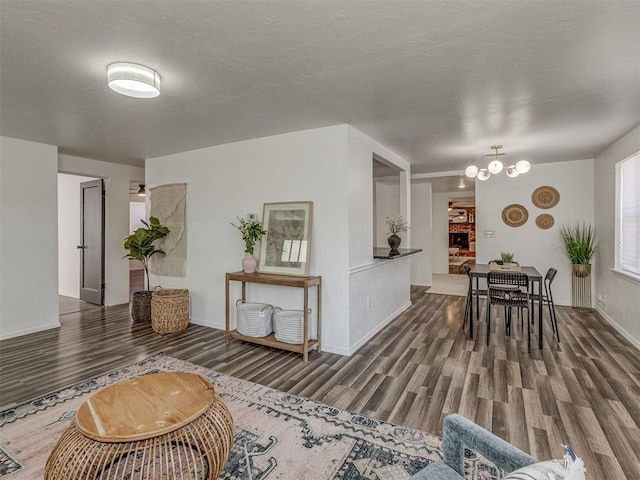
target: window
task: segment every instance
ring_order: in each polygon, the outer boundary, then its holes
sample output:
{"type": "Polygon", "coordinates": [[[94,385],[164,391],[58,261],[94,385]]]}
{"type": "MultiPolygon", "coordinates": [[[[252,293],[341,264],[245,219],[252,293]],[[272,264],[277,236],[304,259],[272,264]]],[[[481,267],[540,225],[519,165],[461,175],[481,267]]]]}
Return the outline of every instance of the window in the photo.
{"type": "Polygon", "coordinates": [[[640,279],[640,152],[637,153],[617,164],[617,194],[616,199],[617,203],[616,240],[616,269],[632,276],[640,279]]]}

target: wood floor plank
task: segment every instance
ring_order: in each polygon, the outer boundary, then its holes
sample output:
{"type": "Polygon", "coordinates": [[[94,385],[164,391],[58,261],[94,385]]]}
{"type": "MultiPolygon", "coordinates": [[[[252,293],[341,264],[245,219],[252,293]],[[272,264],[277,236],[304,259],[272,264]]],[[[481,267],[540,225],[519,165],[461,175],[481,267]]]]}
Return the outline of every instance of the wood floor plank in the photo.
{"type": "Polygon", "coordinates": [[[443,418],[449,413],[461,413],[538,458],[562,457],[562,444],[572,443],[587,465],[589,479],[640,480],[640,353],[596,313],[577,312],[567,307],[556,307],[561,340],[559,344],[552,334],[547,311],[544,318],[544,351],[537,350],[537,323],[532,330],[532,350],[527,352],[526,331],[515,318],[511,338],[505,335],[503,311],[493,311],[490,345],[485,344],[484,306],[481,302],[480,321],[474,320],[474,340],[460,326],[466,298],[431,294],[423,287],[412,287],[412,305],[350,357],[312,351],[306,365],[297,354],[232,340],[227,346],[224,332],[192,324],[185,331],[164,335],[155,334],[148,323],[131,323],[129,306],[97,307],[67,298],[61,298],[60,328],[0,341],[0,409],[125,366],[159,352],[290,393],[306,396],[340,408],[347,408],[383,420],[441,434],[443,418]]]}

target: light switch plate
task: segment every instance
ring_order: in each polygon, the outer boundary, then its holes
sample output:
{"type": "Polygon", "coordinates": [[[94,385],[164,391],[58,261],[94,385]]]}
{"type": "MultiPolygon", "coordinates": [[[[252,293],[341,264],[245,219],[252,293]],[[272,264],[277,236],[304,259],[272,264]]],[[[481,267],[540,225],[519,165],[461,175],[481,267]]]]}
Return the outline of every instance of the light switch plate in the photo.
{"type": "Polygon", "coordinates": [[[491,230],[484,230],[483,233],[484,238],[494,238],[495,236],[495,232],[491,230]]]}
{"type": "Polygon", "coordinates": [[[247,216],[247,220],[250,221],[258,221],[258,214],[256,213],[248,213],[247,216]]]}

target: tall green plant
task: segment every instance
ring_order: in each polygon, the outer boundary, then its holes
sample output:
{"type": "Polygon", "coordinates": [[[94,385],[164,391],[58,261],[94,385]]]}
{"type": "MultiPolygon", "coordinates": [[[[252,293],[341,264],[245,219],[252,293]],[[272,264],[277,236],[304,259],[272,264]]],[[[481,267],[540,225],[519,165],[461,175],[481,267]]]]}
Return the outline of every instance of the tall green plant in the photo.
{"type": "Polygon", "coordinates": [[[574,225],[563,225],[560,229],[560,237],[564,251],[572,264],[579,264],[586,265],[591,263],[592,259],[596,252],[599,245],[597,228],[589,223],[585,222],[580,224],[579,222],[574,225]]]}
{"type": "Polygon", "coordinates": [[[137,260],[142,263],[145,271],[147,291],[149,291],[149,261],[152,256],[159,253],[164,254],[165,252],[155,247],[154,242],[166,236],[171,231],[165,226],[161,225],[160,221],[155,217],[150,217],[148,222],[140,220],[146,226],[136,229],[134,233],[125,238],[124,248],[130,252],[122,258],[133,260],[137,260]]]}

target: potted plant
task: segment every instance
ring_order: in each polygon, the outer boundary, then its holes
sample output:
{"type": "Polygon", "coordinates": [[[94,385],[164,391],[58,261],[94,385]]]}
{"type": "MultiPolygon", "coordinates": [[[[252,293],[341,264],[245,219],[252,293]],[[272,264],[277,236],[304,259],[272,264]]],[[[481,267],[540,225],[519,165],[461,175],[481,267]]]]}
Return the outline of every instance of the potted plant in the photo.
{"type": "Polygon", "coordinates": [[[501,252],[501,259],[504,265],[505,264],[509,264],[513,263],[514,253],[506,252],[501,252]]]}
{"type": "Polygon", "coordinates": [[[574,225],[563,225],[560,230],[560,236],[563,248],[573,267],[574,276],[585,277],[589,275],[591,271],[591,261],[596,252],[599,245],[597,238],[598,233],[597,228],[589,223],[577,223],[574,225]]]}
{"type": "Polygon", "coordinates": [[[254,255],[254,246],[257,240],[263,235],[267,233],[267,231],[263,230],[260,222],[254,221],[248,221],[238,217],[238,225],[231,223],[231,225],[238,229],[242,235],[242,238],[245,243],[245,256],[242,262],[243,271],[246,273],[255,273],[258,262],[254,255]]]}
{"type": "Polygon", "coordinates": [[[401,243],[401,239],[397,234],[405,231],[410,228],[407,224],[403,219],[401,215],[393,217],[387,217],[385,221],[387,225],[390,235],[388,238],[388,242],[391,249],[390,255],[395,255],[399,254],[399,247],[401,243]]]}
{"type": "Polygon", "coordinates": [[[157,218],[153,216],[149,218],[149,222],[142,220],[142,223],[146,226],[137,229],[125,239],[124,247],[129,253],[123,257],[132,260],[137,260],[141,262],[143,266],[146,278],[146,291],[134,292],[132,306],[132,316],[135,322],[151,321],[151,293],[149,283],[149,261],[152,256],[159,253],[164,254],[165,252],[157,248],[154,244],[157,240],[165,237],[170,231],[166,226],[163,226],[157,218]]]}
{"type": "Polygon", "coordinates": [[[591,262],[597,250],[599,245],[597,228],[589,223],[585,222],[572,225],[563,225],[560,229],[560,238],[564,252],[572,264],[572,273],[573,277],[572,286],[572,308],[579,310],[591,310],[592,306],[591,301],[591,283],[590,279],[591,267],[591,262]]]}

